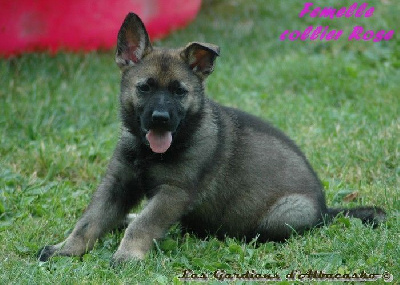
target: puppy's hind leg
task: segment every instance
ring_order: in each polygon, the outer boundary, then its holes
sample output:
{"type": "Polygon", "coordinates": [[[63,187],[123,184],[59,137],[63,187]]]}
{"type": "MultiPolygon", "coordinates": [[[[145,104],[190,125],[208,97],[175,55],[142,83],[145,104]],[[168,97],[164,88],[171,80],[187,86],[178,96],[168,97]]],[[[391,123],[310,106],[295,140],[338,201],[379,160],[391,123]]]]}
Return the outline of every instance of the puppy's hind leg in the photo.
{"type": "Polygon", "coordinates": [[[293,232],[297,233],[301,233],[305,230],[317,225],[320,220],[320,211],[317,203],[305,195],[297,194],[293,194],[282,197],[276,201],[269,211],[262,220],[256,232],[259,236],[259,240],[282,241],[290,237],[293,232]]]}

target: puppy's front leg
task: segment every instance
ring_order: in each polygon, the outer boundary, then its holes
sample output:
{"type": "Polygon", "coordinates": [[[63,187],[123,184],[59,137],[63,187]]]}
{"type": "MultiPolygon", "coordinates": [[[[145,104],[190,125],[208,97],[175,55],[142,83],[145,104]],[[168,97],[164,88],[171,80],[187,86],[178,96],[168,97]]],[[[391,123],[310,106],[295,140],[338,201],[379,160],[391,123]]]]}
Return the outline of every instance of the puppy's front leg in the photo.
{"type": "Polygon", "coordinates": [[[118,249],[113,257],[112,263],[116,264],[134,259],[143,259],[147,251],[151,248],[153,240],[162,237],[172,224],[178,221],[187,211],[192,203],[191,202],[191,196],[188,192],[176,187],[168,185],[162,185],[157,193],[149,202],[145,208],[130,224],[127,229],[118,249]]]}
{"type": "Polygon", "coordinates": [[[143,196],[143,192],[137,187],[135,172],[130,166],[128,162],[124,161],[117,153],[111,161],[106,175],[93,197],[91,203],[66,240],[55,245],[49,245],[42,248],[38,254],[39,261],[46,261],[54,255],[69,256],[80,256],[92,248],[98,238],[99,238],[108,231],[120,224],[132,206],[136,204],[143,196]]]}

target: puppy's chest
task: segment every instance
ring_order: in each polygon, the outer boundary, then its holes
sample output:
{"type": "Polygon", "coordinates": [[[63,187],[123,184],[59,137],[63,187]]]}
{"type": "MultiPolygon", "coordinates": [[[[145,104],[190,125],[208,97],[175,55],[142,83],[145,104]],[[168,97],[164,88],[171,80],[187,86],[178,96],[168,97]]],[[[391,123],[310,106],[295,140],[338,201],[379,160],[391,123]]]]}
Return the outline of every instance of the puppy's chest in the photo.
{"type": "Polygon", "coordinates": [[[173,186],[178,187],[184,189],[188,189],[193,188],[196,183],[197,179],[197,174],[196,167],[192,167],[194,166],[180,161],[171,161],[159,160],[157,161],[152,161],[145,164],[141,170],[141,183],[146,193],[154,191],[158,191],[156,190],[164,185],[169,186],[173,186]]]}
{"type": "Polygon", "coordinates": [[[148,197],[155,195],[163,186],[172,187],[176,187],[186,191],[191,195],[193,199],[197,200],[196,205],[201,204],[210,199],[209,195],[215,196],[211,194],[216,190],[217,181],[215,175],[208,175],[204,176],[204,172],[198,164],[198,161],[185,161],[179,164],[176,160],[173,164],[160,161],[162,162],[146,166],[148,167],[142,172],[141,178],[141,184],[148,197]]]}

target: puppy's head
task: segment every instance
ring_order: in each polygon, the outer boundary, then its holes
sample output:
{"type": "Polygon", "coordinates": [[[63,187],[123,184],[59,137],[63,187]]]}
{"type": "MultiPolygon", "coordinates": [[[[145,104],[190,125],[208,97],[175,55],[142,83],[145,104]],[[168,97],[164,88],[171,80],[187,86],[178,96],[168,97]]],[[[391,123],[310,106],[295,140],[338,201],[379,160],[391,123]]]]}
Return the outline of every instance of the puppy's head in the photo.
{"type": "Polygon", "coordinates": [[[138,137],[156,153],[165,153],[174,142],[174,139],[179,132],[184,120],[201,110],[204,100],[203,83],[206,77],[213,71],[215,58],[219,55],[219,47],[211,44],[194,42],[190,43],[185,47],[177,49],[153,48],[150,42],[148,34],[143,23],[137,15],[129,12],[123,23],[118,34],[117,48],[115,60],[122,71],[121,92],[120,98],[122,119],[124,124],[132,134],[138,137]]]}

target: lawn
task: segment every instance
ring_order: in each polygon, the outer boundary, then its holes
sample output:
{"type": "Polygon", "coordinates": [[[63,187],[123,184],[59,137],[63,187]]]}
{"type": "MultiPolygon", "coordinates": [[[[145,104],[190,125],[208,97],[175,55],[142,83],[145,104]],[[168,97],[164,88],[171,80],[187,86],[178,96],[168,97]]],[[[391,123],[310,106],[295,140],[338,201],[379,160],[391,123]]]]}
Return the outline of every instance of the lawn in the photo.
{"type": "MultiPolygon", "coordinates": [[[[47,54],[27,54],[17,58],[0,60],[0,284],[182,284],[179,278],[186,269],[200,277],[208,276],[208,281],[221,284],[214,271],[223,270],[228,274],[252,272],[277,275],[288,285],[286,275],[296,270],[300,273],[316,270],[334,274],[358,273],[383,274],[386,270],[398,282],[400,275],[400,193],[400,33],[399,21],[400,5],[395,1],[368,1],[369,7],[376,7],[372,17],[325,19],[298,16],[305,1],[284,1],[206,0],[198,17],[187,27],[154,44],[158,46],[181,46],[190,41],[212,42],[221,46],[221,56],[207,84],[207,94],[220,103],[242,109],[269,121],[283,130],[298,143],[323,181],[329,206],[353,207],[363,205],[378,205],[388,210],[387,222],[375,229],[362,225],[359,220],[339,217],[332,224],[312,230],[301,236],[294,236],[284,243],[268,243],[260,244],[233,239],[218,240],[212,236],[202,240],[191,234],[182,234],[178,225],[173,227],[163,240],[157,241],[145,260],[114,269],[109,266],[109,261],[124,232],[116,230],[97,242],[94,250],[80,258],[57,257],[40,265],[35,258],[37,250],[44,245],[59,242],[66,237],[84,210],[103,174],[118,138],[120,124],[118,118],[119,71],[114,61],[113,51],[73,54],[69,53],[47,54]],[[279,40],[284,30],[304,30],[311,25],[343,30],[343,36],[337,40],[279,40]],[[347,37],[355,26],[362,26],[369,30],[395,30],[393,38],[386,41],[349,41],[347,37]]],[[[326,6],[337,1],[319,1],[314,6],[326,6]]]]}

